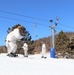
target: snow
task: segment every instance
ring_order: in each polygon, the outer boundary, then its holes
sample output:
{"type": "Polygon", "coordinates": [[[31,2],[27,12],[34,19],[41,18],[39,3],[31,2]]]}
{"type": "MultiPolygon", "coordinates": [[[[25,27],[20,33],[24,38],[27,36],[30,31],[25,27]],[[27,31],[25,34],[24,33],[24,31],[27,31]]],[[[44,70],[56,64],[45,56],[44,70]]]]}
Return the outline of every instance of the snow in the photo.
{"type": "Polygon", "coordinates": [[[5,55],[7,54],[3,53],[1,54],[0,55],[0,75],[74,75],[74,59],[64,59],[50,58],[50,56],[51,55],[47,54],[47,59],[45,59],[41,58],[41,55],[39,54],[31,55],[30,54],[28,58],[24,57],[22,57],[24,56],[19,54],[19,57],[9,57],[5,55]]]}

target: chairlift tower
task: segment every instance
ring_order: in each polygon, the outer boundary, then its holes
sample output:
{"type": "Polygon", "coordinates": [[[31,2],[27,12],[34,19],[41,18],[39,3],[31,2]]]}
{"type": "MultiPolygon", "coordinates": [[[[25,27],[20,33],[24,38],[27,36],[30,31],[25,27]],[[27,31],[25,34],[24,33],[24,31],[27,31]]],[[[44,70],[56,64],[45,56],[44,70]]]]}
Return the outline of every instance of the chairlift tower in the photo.
{"type": "Polygon", "coordinates": [[[52,24],[53,20],[50,20],[51,25],[49,26],[51,30],[51,43],[50,56],[51,58],[55,58],[55,28],[58,24],[59,17],[56,17],[56,22],[55,22],[53,26],[52,24]]]}

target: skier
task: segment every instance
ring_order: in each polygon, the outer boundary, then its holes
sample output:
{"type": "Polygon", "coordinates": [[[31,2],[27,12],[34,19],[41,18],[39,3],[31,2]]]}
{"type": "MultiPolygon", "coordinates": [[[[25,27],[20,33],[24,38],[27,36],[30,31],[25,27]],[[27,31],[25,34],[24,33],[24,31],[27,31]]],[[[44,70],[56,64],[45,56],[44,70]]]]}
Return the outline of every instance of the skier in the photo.
{"type": "Polygon", "coordinates": [[[42,49],[41,56],[42,54],[41,58],[47,58],[46,55],[46,46],[44,42],[40,42],[42,43],[42,49]]]}
{"type": "Polygon", "coordinates": [[[23,47],[22,47],[24,51],[24,57],[28,57],[28,44],[24,41],[23,47]]]}
{"type": "Polygon", "coordinates": [[[21,37],[21,33],[23,29],[23,27],[21,26],[19,26],[16,28],[8,34],[5,41],[6,41],[7,52],[8,52],[7,56],[14,57],[18,56],[16,53],[17,47],[17,43],[16,42],[21,40],[23,37],[22,35],[21,37]]]}

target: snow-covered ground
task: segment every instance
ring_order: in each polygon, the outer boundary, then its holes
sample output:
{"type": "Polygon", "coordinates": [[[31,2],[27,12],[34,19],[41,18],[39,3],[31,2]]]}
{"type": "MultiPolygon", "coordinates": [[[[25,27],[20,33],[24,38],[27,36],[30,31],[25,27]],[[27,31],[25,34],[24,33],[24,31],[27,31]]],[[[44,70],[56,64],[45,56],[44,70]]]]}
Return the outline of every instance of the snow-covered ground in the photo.
{"type": "Polygon", "coordinates": [[[49,58],[45,59],[41,58],[41,55],[39,54],[33,55],[29,55],[29,57],[27,58],[23,57],[23,55],[19,55],[19,57],[14,57],[16,58],[12,57],[5,56],[7,55],[5,54],[0,54],[0,75],[74,75],[74,59],[62,59],[50,58],[50,56],[48,53],[47,56],[49,58]]]}

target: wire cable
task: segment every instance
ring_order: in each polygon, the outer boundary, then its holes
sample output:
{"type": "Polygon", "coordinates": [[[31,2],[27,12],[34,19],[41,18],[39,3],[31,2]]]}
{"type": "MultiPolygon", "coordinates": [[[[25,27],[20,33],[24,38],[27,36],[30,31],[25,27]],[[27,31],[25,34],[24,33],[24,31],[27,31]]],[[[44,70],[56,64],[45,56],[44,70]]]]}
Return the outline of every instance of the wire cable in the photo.
{"type": "MultiPolygon", "coordinates": [[[[41,19],[33,17],[23,15],[10,12],[6,11],[0,10],[0,12],[2,12],[10,14],[16,15],[24,17],[30,18],[43,21],[48,22],[50,21],[42,19],[41,19]]],[[[27,21],[16,19],[7,17],[1,16],[0,17],[10,19],[19,21],[26,22],[34,24],[34,22],[27,21]]],[[[74,27],[69,26],[64,24],[59,23],[57,24],[62,25],[69,28],[74,29],[74,27]]],[[[38,25],[48,26],[50,25],[48,25],[37,23],[37,25],[40,24],[38,25]]],[[[53,23],[55,23],[54,21],[53,23]]]]}
{"type": "Polygon", "coordinates": [[[0,11],[1,12],[7,13],[20,16],[30,18],[40,20],[47,22],[50,22],[47,20],[41,19],[33,17],[23,15],[14,13],[1,10],[0,11]]]}

